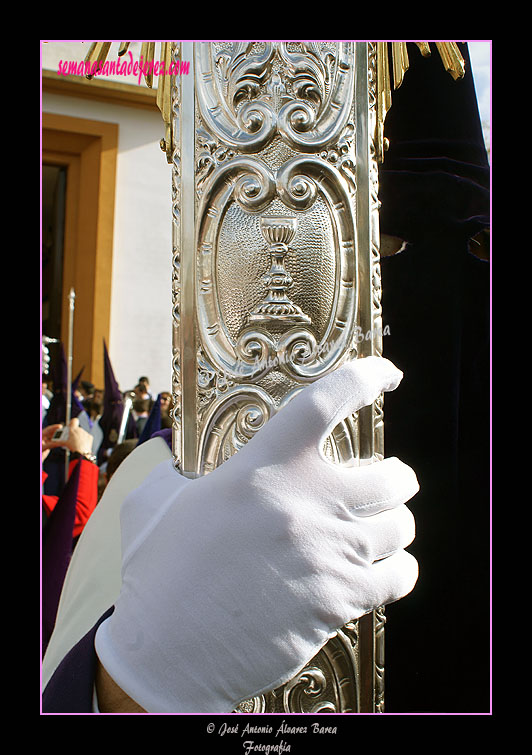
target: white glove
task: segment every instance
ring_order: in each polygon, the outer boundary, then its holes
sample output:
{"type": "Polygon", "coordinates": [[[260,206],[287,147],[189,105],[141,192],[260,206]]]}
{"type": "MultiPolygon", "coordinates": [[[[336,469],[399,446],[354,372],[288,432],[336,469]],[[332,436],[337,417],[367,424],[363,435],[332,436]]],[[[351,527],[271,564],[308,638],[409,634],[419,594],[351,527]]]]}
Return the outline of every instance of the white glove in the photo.
{"type": "Polygon", "coordinates": [[[177,486],[171,461],[161,463],[122,506],[122,588],[113,615],[98,628],[95,647],[101,662],[116,683],[148,713],[229,713],[241,701],[279,686],[294,676],[345,623],[405,595],[412,590],[418,575],[417,561],[403,550],[414,538],[414,520],[404,503],[419,490],[414,472],[394,457],[358,468],[331,464],[323,455],[323,442],[340,420],[397,386],[403,376],[387,359],[371,357],[352,362],[308,386],[274,417],[241,450],[208,475],[177,486]]]}

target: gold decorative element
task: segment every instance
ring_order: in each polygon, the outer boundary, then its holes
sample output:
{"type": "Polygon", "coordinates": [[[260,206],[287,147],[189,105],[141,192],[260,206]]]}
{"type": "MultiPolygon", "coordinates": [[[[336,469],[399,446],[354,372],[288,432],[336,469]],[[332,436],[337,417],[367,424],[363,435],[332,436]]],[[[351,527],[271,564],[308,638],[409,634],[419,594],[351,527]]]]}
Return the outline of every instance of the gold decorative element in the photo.
{"type": "Polygon", "coordinates": [[[416,43],[423,57],[430,57],[431,53],[430,46],[428,42],[419,42],[417,43],[416,43]]]}
{"type": "MultiPolygon", "coordinates": [[[[161,148],[165,151],[168,163],[172,164],[172,158],[173,146],[172,142],[171,105],[171,94],[174,76],[165,72],[164,76],[159,76],[157,95],[157,104],[161,112],[165,126],[165,132],[164,145],[161,141],[161,148]]],[[[172,58],[172,42],[161,42],[161,59],[164,65],[164,71],[167,72],[171,70],[172,58]]]]}
{"type": "MultiPolygon", "coordinates": [[[[376,142],[376,155],[379,163],[384,162],[384,154],[388,147],[387,141],[384,137],[384,124],[386,116],[392,104],[392,89],[389,66],[389,45],[391,46],[393,71],[393,90],[399,88],[403,81],[404,75],[409,67],[409,62],[406,42],[377,42],[377,89],[376,93],[377,103],[376,142]]],[[[435,42],[436,46],[446,71],[450,73],[454,80],[461,78],[465,75],[465,62],[456,43],[452,42],[435,42]]],[[[423,57],[429,57],[431,53],[430,44],[426,42],[417,42],[416,44],[423,57]]]]}
{"type": "Polygon", "coordinates": [[[148,65],[145,71],[144,76],[146,84],[151,89],[153,85],[153,72],[150,64],[152,64],[154,59],[155,51],[155,42],[142,42],[141,49],[141,59],[148,65]]]}
{"type": "MultiPolygon", "coordinates": [[[[167,73],[171,70],[173,42],[161,42],[161,53],[160,62],[165,66],[162,70],[166,73],[158,78],[157,96],[156,100],[165,125],[165,136],[160,143],[161,149],[165,152],[168,163],[172,163],[173,146],[171,120],[171,92],[174,81],[174,74],[167,73]]],[[[141,50],[142,72],[147,86],[151,89],[153,85],[153,65],[155,54],[155,42],[142,42],[141,50]]],[[[112,42],[93,42],[83,62],[92,64],[106,61],[112,42]]],[[[128,50],[130,42],[121,42],[118,51],[118,56],[122,57],[128,50]]],[[[87,73],[86,78],[90,80],[94,76],[87,73]]]]}
{"type": "MultiPolygon", "coordinates": [[[[376,153],[378,163],[384,162],[384,154],[388,147],[387,141],[384,137],[384,124],[386,116],[392,104],[392,89],[389,66],[389,50],[391,46],[393,71],[393,90],[399,88],[409,67],[409,61],[406,41],[377,42],[377,85],[376,153]]],[[[161,148],[166,154],[168,163],[172,162],[171,95],[173,76],[160,76],[157,94],[157,104],[161,112],[165,126],[165,136],[161,141],[161,148]]],[[[465,75],[465,63],[456,42],[435,42],[446,71],[450,73],[455,81],[465,75]]],[[[155,42],[142,42],[141,59],[147,64],[144,76],[147,86],[152,89],[153,83],[152,65],[155,53],[155,42]]],[[[111,42],[93,42],[84,61],[93,63],[106,60],[111,42]]],[[[161,58],[167,71],[171,62],[172,42],[161,42],[161,58]]],[[[431,54],[430,42],[415,42],[422,56],[428,58],[431,54]]],[[[121,42],[118,53],[121,57],[127,52],[130,42],[121,42]]]]}
{"type": "Polygon", "coordinates": [[[376,156],[378,163],[383,162],[384,158],[384,153],[387,148],[387,144],[384,138],[384,121],[392,103],[388,56],[388,50],[387,43],[383,42],[377,42],[376,69],[376,135],[375,144],[376,156]]]}
{"type": "MultiPolygon", "coordinates": [[[[111,42],[93,42],[90,47],[86,56],[84,62],[93,64],[96,63],[105,62],[111,46],[111,42]]],[[[92,74],[87,74],[86,78],[90,80],[94,77],[92,74]]]]}
{"type": "Polygon", "coordinates": [[[406,42],[391,42],[392,50],[392,55],[394,78],[394,88],[397,89],[401,84],[403,80],[404,74],[409,68],[409,62],[406,42]]]}
{"type": "Polygon", "coordinates": [[[450,73],[455,80],[462,78],[465,74],[465,63],[455,42],[440,43],[442,42],[435,42],[436,46],[440,54],[446,70],[450,73]]]}

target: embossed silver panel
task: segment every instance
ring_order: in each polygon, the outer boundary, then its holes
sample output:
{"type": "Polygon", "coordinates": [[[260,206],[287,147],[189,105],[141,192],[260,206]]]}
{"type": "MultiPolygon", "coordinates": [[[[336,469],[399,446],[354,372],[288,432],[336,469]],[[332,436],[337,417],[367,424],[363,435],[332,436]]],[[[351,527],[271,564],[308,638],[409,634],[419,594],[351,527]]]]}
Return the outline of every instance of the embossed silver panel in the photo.
{"type": "MultiPolygon", "coordinates": [[[[172,99],[173,157],[173,328],[174,460],[183,473],[192,477],[208,473],[238,450],[305,385],[349,360],[381,352],[381,323],[378,233],[377,168],[373,146],[375,130],[375,46],[365,43],[325,42],[185,42],[173,47],[173,58],[190,62],[189,74],[176,79],[172,99]]],[[[241,705],[240,711],[360,712],[382,710],[382,611],[345,626],[301,673],[282,688],[241,705]]],[[[344,420],[328,439],[326,453],[337,463],[355,463],[382,455],[382,401],[344,420]]]]}

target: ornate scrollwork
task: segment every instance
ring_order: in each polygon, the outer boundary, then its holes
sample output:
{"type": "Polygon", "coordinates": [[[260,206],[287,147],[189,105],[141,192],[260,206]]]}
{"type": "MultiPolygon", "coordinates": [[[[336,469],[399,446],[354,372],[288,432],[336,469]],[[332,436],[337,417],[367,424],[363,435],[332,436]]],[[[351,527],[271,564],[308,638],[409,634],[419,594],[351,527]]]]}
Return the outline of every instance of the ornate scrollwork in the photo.
{"type": "Polygon", "coordinates": [[[309,369],[323,369],[323,365],[317,361],[319,354],[319,348],[314,334],[308,329],[303,326],[289,329],[280,337],[277,343],[267,331],[257,328],[251,328],[243,330],[235,346],[236,352],[244,368],[241,373],[256,380],[266,374],[271,370],[279,370],[294,378],[304,382],[315,379],[309,369]]]}
{"type": "Polygon", "coordinates": [[[216,52],[206,45],[197,45],[196,66],[199,72],[198,106],[207,130],[212,133],[224,144],[245,153],[256,152],[264,148],[278,133],[285,142],[298,151],[314,152],[324,148],[338,139],[345,126],[352,104],[354,71],[352,46],[348,43],[335,43],[328,49],[322,50],[319,44],[312,42],[276,42],[254,43],[233,42],[216,52]]]}
{"type": "Polygon", "coordinates": [[[240,449],[264,424],[278,410],[269,394],[258,386],[249,386],[244,390],[239,386],[232,386],[210,403],[202,418],[203,422],[198,444],[198,474],[205,474],[211,471],[240,449]]]}
{"type": "MultiPolygon", "coordinates": [[[[182,404],[181,385],[181,354],[179,346],[181,290],[181,252],[179,239],[180,235],[181,215],[181,173],[179,143],[179,105],[180,101],[179,80],[175,78],[171,90],[171,120],[172,136],[171,143],[172,175],[171,202],[172,212],[172,361],[172,394],[173,404],[172,415],[174,463],[178,466],[181,458],[182,404]]],[[[175,65],[180,57],[180,45],[176,43],[172,49],[172,61],[175,65]]]]}
{"type": "Polygon", "coordinates": [[[235,156],[235,151],[228,147],[218,145],[216,141],[203,129],[197,129],[197,136],[198,144],[202,149],[197,160],[196,177],[196,188],[197,196],[201,197],[204,182],[216,167],[222,163],[235,156]]]}
{"type": "Polygon", "coordinates": [[[294,676],[290,681],[268,693],[256,697],[242,703],[236,709],[236,713],[264,712],[287,713],[327,713],[356,712],[361,694],[357,679],[357,670],[359,647],[357,622],[351,622],[337,632],[309,663],[294,676]]]}
{"type": "Polygon", "coordinates": [[[307,162],[305,158],[296,158],[282,165],[277,174],[277,182],[279,195],[286,206],[295,210],[305,210],[312,206],[316,198],[318,189],[315,177],[319,178],[322,174],[320,169],[322,166],[314,162],[307,162]]]}
{"type": "Polygon", "coordinates": [[[305,152],[317,151],[338,140],[344,128],[351,109],[354,73],[354,69],[351,48],[348,44],[338,43],[334,53],[325,53],[323,58],[317,43],[301,43],[302,52],[289,52],[287,43],[281,43],[280,52],[288,67],[288,74],[296,99],[286,104],[279,113],[278,122],[278,129],[282,138],[295,149],[305,152]]]}
{"type": "Polygon", "coordinates": [[[295,713],[301,713],[305,712],[316,713],[337,712],[336,706],[330,700],[318,700],[324,693],[327,686],[327,680],[325,674],[319,668],[313,667],[305,667],[305,669],[298,674],[283,687],[283,705],[285,710],[295,713]],[[309,709],[309,699],[311,704],[309,709]],[[311,703],[315,700],[314,704],[311,703]]]}
{"type": "Polygon", "coordinates": [[[315,362],[319,355],[318,343],[312,331],[302,326],[293,328],[285,333],[280,340],[278,348],[280,367],[285,369],[288,374],[296,378],[304,379],[306,376],[304,372],[305,368],[315,362]]]}
{"type": "MultiPolygon", "coordinates": [[[[367,53],[366,45],[353,43],[258,42],[185,43],[194,65],[193,100],[189,80],[180,83],[188,106],[184,141],[174,153],[174,227],[187,222],[193,229],[183,242],[187,249],[174,248],[174,328],[188,357],[174,350],[174,394],[179,401],[174,423],[175,455],[179,456],[179,437],[188,431],[183,448],[194,448],[193,461],[186,467],[191,476],[207,474],[243,447],[300,389],[346,360],[357,357],[356,329],[360,321],[359,303],[371,289],[373,324],[380,315],[379,302],[377,205],[373,205],[371,267],[360,264],[360,254],[370,254],[356,224],[368,179],[358,160],[360,110],[355,102],[355,68],[367,53]],[[187,421],[180,421],[182,385],[186,387],[187,421]],[[184,301],[194,327],[182,328],[184,301]],[[194,187],[179,203],[182,171],[184,185],[194,187]],[[192,353],[196,371],[186,369],[192,353]],[[194,254],[193,267],[186,265],[194,254]]],[[[236,712],[357,712],[360,706],[358,621],[342,628],[292,680],[275,690],[240,703],[236,712]]],[[[327,440],[324,452],[333,462],[350,463],[357,459],[368,428],[356,414],[339,423],[327,440]]],[[[176,93],[173,124],[179,122],[176,93]]],[[[357,82],[367,75],[357,70],[357,82]]],[[[375,413],[378,427],[383,414],[375,413]]]]}
{"type": "MultiPolygon", "coordinates": [[[[276,366],[294,378],[304,381],[312,380],[323,374],[341,359],[351,344],[356,320],[356,269],[355,224],[349,186],[333,166],[316,157],[302,155],[286,162],[275,172],[256,159],[248,157],[235,158],[216,168],[205,187],[199,214],[198,247],[200,253],[198,306],[199,325],[205,350],[213,364],[218,364],[230,378],[242,380],[256,379],[271,367],[272,359],[277,359],[276,366]],[[246,214],[265,211],[277,196],[287,208],[297,212],[309,211],[319,195],[329,214],[333,234],[328,241],[336,272],[334,308],[320,337],[308,326],[297,331],[297,340],[293,331],[282,336],[276,344],[271,334],[261,328],[249,329],[254,320],[283,319],[289,324],[310,322],[310,317],[303,313],[298,305],[284,297],[271,297],[264,305],[259,303],[251,310],[247,323],[243,322],[237,338],[230,338],[221,313],[217,275],[219,260],[218,246],[221,226],[228,216],[228,208],[235,201],[246,214]]],[[[279,264],[270,277],[280,289],[292,282],[292,277],[284,277],[284,269],[279,264]]],[[[262,216],[258,225],[262,228],[280,227],[278,219],[262,216]]],[[[296,219],[284,218],[283,229],[295,228],[296,219]]],[[[271,234],[269,238],[275,251],[277,242],[271,234]]]]}

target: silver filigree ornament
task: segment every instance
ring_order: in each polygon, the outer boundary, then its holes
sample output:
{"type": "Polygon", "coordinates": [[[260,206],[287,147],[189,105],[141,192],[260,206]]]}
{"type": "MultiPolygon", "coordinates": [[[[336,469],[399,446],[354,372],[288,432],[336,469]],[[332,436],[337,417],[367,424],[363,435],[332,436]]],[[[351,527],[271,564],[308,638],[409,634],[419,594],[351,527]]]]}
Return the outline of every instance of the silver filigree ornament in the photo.
{"type": "MultiPolygon", "coordinates": [[[[357,328],[370,329],[380,315],[374,311],[379,302],[378,249],[378,227],[369,218],[375,207],[368,181],[376,181],[367,134],[371,132],[368,85],[370,57],[365,43],[226,42],[222,43],[182,43],[181,58],[191,60],[191,75],[176,82],[173,101],[175,136],[173,183],[174,251],[174,393],[176,403],[174,456],[176,465],[189,477],[209,473],[242,447],[277,412],[307,384],[350,359],[365,354],[369,345],[356,343],[357,328]]],[[[375,675],[373,631],[359,633],[359,621],[341,629],[306,667],[284,686],[238,705],[238,712],[353,712],[370,709],[374,703],[365,699],[360,680],[375,675]]],[[[325,452],[334,463],[354,463],[362,455],[372,455],[379,438],[372,413],[345,418],[327,440],[325,452]]]]}
{"type": "Polygon", "coordinates": [[[249,322],[266,322],[271,321],[300,322],[311,323],[311,318],[304,314],[299,306],[291,301],[287,294],[287,289],[292,286],[293,280],[284,265],[284,260],[290,249],[289,245],[295,236],[297,227],[297,219],[290,217],[270,217],[262,216],[260,220],[260,229],[267,243],[271,261],[270,269],[263,279],[268,290],[267,296],[248,316],[249,322]]]}

